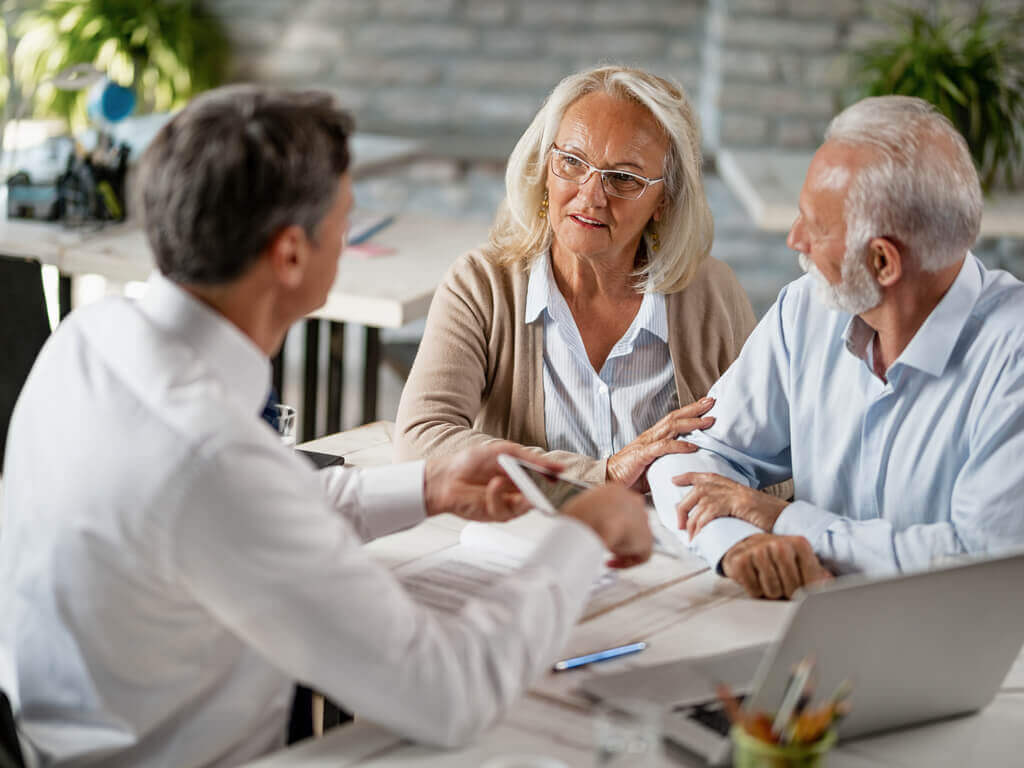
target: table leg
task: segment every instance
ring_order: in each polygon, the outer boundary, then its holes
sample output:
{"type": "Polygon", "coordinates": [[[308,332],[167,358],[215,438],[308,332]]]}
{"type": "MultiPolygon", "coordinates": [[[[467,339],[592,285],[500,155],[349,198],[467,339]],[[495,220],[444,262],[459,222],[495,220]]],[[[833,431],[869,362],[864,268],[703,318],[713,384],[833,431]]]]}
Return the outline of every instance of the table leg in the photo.
{"type": "Polygon", "coordinates": [[[284,344],[282,344],[280,349],[276,355],[271,359],[272,371],[272,385],[276,392],[279,400],[283,395],[284,355],[284,344]]]}
{"type": "Polygon", "coordinates": [[[72,279],[70,275],[60,274],[58,282],[58,307],[60,320],[63,320],[70,312],[72,308],[72,279]]]}
{"type": "Polygon", "coordinates": [[[367,326],[365,333],[365,365],[363,387],[363,404],[362,423],[376,422],[377,412],[378,379],[381,352],[380,337],[378,328],[367,326]]]}
{"type": "Polygon", "coordinates": [[[304,389],[303,418],[303,431],[301,437],[301,441],[308,441],[316,438],[317,409],[317,396],[319,372],[319,339],[320,321],[316,319],[307,319],[306,325],[304,389]]]}
{"type": "Polygon", "coordinates": [[[345,327],[344,323],[331,321],[329,325],[329,347],[328,370],[327,399],[327,417],[326,434],[333,434],[341,431],[341,422],[344,370],[344,339],[345,327]]]}

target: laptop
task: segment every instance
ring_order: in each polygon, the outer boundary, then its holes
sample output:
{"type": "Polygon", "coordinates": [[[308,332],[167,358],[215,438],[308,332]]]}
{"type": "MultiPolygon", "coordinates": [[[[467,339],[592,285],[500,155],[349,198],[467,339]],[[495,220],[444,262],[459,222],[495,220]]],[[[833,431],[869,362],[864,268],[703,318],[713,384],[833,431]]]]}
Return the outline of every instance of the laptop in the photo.
{"type": "Polygon", "coordinates": [[[729,724],[713,692],[716,684],[723,681],[746,697],[745,707],[773,712],[778,706],[795,665],[809,655],[816,661],[817,697],[826,697],[848,678],[853,684],[852,711],[838,725],[841,740],[975,711],[989,704],[1024,645],[1024,611],[1020,610],[1020,585],[1024,583],[1024,553],[992,559],[963,559],[936,570],[880,579],[852,576],[805,590],[780,639],[771,645],[590,677],[582,685],[583,692],[628,711],[638,700],[656,703],[665,709],[665,738],[719,766],[730,757],[729,724]]]}

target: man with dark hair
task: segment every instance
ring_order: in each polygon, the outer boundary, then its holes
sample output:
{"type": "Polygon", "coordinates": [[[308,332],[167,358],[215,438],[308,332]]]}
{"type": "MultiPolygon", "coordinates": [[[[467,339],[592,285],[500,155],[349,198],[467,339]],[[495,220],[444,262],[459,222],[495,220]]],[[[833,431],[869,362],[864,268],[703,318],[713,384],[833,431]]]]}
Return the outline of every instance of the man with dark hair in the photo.
{"type": "Polygon", "coordinates": [[[233,87],[203,95],[167,124],[147,151],[140,170],[141,210],[159,268],[141,301],[111,299],[72,313],[47,343],[26,383],[13,417],[3,485],[5,518],[0,544],[0,687],[12,694],[25,744],[48,765],[234,765],[281,746],[295,679],[314,684],[342,706],[412,738],[443,745],[461,743],[494,720],[560,650],[609,548],[620,566],[648,558],[652,540],[640,497],[618,487],[593,490],[570,505],[520,573],[467,603],[458,615],[439,614],[413,601],[389,572],[361,549],[361,543],[445,511],[482,520],[505,520],[527,506],[495,466],[499,451],[530,455],[503,442],[429,462],[359,471],[335,468],[316,473],[258,418],[270,390],[270,363],[291,324],[323,303],[335,276],[353,198],[347,144],[350,119],[324,96],[233,87]]]}

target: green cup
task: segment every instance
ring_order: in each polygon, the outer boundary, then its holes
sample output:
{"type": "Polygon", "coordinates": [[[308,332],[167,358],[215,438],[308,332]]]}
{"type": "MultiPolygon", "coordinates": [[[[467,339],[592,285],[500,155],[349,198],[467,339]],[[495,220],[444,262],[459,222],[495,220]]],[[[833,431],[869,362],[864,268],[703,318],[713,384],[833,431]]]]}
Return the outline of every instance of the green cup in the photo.
{"type": "Polygon", "coordinates": [[[730,732],[733,743],[733,768],[818,768],[825,765],[825,756],[836,742],[837,736],[835,729],[828,730],[822,738],[813,743],[784,745],[765,742],[752,736],[740,726],[734,725],[730,732]]]}

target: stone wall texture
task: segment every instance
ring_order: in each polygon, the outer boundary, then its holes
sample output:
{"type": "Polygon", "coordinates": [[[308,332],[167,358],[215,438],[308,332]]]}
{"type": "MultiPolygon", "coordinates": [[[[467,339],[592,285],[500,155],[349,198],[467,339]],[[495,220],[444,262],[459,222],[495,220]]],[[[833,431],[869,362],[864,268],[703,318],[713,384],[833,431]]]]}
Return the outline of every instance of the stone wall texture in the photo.
{"type": "Polygon", "coordinates": [[[335,91],[355,114],[362,129],[399,134],[515,137],[520,134],[554,85],[567,73],[611,61],[641,66],[679,80],[695,100],[700,81],[707,4],[698,0],[645,0],[630,2],[595,0],[235,0],[210,0],[206,5],[225,22],[234,50],[234,79],[322,87],[335,91]]]}
{"type": "MultiPolygon", "coordinates": [[[[330,88],[351,108],[363,129],[397,134],[511,138],[520,134],[553,86],[566,74],[601,63],[616,62],[641,66],[681,82],[701,111],[707,146],[811,148],[817,145],[829,118],[837,111],[849,75],[846,53],[886,33],[885,0],[424,0],[205,0],[208,7],[225,22],[234,48],[233,79],[330,88]]],[[[901,4],[968,12],[973,3],[954,0],[902,0],[901,4]]],[[[1000,8],[1019,7],[1024,0],[997,0],[1000,8]]]]}

